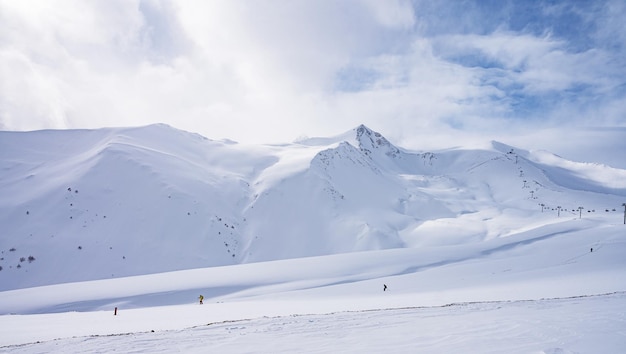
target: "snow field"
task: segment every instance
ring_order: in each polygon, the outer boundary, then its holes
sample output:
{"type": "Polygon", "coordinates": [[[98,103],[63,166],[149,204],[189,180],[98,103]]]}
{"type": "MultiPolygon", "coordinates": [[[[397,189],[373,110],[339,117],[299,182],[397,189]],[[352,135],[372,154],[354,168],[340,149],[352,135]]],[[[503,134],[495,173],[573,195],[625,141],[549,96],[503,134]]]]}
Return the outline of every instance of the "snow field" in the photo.
{"type": "Polygon", "coordinates": [[[175,351],[194,352],[219,351],[238,353],[261,352],[397,352],[544,353],[591,352],[618,353],[626,342],[626,261],[623,256],[626,244],[621,225],[609,226],[588,221],[573,220],[562,225],[548,225],[547,229],[469,245],[365,252],[182,271],[125,278],[65,284],[0,292],[2,312],[12,308],[31,315],[0,315],[0,350],[15,352],[170,352],[175,351]],[[196,298],[202,292],[206,304],[198,306],[196,298]],[[113,316],[113,307],[119,307],[118,316],[113,316]],[[388,291],[382,292],[382,284],[388,284],[388,291]]]}
{"type": "Polygon", "coordinates": [[[23,353],[45,352],[74,353],[102,352],[155,353],[179,352],[192,353],[215,352],[240,353],[325,353],[338,351],[352,353],[414,353],[418,352],[441,353],[619,353],[623,350],[626,339],[623,329],[626,325],[626,292],[616,294],[547,300],[462,303],[443,306],[295,315],[282,314],[281,305],[261,302],[242,304],[235,309],[218,304],[208,306],[188,305],[146,309],[128,310],[115,317],[109,312],[72,313],[20,316],[11,322],[13,327],[24,327],[18,333],[32,333],[12,339],[22,344],[0,347],[0,352],[23,353]],[[246,319],[218,321],[219,316],[233,317],[233,312],[241,315],[255,307],[263,307],[268,315],[246,319]],[[110,334],[114,327],[120,334],[110,334]]]}
{"type": "Polygon", "coordinates": [[[0,132],[0,281],[0,352],[252,352],[545,353],[622,353],[626,347],[626,230],[619,205],[626,201],[625,170],[600,164],[569,161],[544,151],[528,151],[493,141],[477,150],[458,148],[428,152],[412,152],[395,147],[381,135],[362,126],[333,138],[316,138],[292,144],[265,146],[243,146],[232,142],[216,141],[161,125],[136,128],[118,128],[84,131],[0,132]],[[205,297],[205,305],[196,304],[200,293],[205,297]]]}

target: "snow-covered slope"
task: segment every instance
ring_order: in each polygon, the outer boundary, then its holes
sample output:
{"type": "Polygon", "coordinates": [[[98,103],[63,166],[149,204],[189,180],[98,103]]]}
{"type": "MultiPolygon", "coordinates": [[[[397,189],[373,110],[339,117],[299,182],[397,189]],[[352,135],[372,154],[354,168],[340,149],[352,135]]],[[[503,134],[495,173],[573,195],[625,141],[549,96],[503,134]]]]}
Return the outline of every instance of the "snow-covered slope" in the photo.
{"type": "Polygon", "coordinates": [[[626,171],[598,164],[567,161],[549,153],[528,151],[496,142],[484,150],[407,151],[392,144],[380,134],[362,126],[333,138],[316,138],[285,145],[246,146],[228,141],[214,141],[161,124],[144,127],[64,131],[0,132],[0,267],[0,291],[34,286],[263,261],[385,249],[467,244],[505,237],[580,217],[594,220],[600,224],[621,221],[621,204],[626,196],[626,171]]]}
{"type": "Polygon", "coordinates": [[[0,292],[0,341],[0,352],[20,353],[47,352],[197,352],[216,351],[234,353],[265,352],[290,353],[297,352],[492,353],[622,353],[626,340],[626,257],[626,242],[621,224],[610,224],[588,219],[572,219],[506,237],[468,244],[370,251],[180,271],[131,277],[62,284],[0,292]],[[198,305],[197,294],[205,294],[204,305],[198,305]]]}
{"type": "Polygon", "coordinates": [[[622,352],[626,341],[626,243],[622,204],[626,201],[626,171],[597,163],[569,161],[546,151],[533,151],[492,141],[485,148],[411,151],[395,146],[380,134],[362,125],[335,137],[309,139],[286,145],[245,146],[229,141],[215,141],[163,125],[144,127],[73,131],[0,132],[0,352],[252,352],[330,352],[529,353],[622,352]],[[197,304],[198,294],[204,294],[205,304],[197,304]]]}

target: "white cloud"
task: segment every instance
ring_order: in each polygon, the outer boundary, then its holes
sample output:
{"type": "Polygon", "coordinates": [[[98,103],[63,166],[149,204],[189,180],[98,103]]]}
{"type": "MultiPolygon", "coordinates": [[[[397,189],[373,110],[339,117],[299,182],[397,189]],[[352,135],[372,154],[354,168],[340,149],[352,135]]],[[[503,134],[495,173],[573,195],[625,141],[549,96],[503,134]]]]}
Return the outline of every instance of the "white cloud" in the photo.
{"type": "Polygon", "coordinates": [[[215,138],[226,137],[249,142],[288,141],[302,134],[329,136],[363,123],[401,140],[423,130],[465,130],[496,133],[514,125],[524,129],[527,120],[588,124],[592,116],[605,124],[624,125],[623,111],[625,70],[618,39],[625,36],[619,20],[608,10],[625,12],[620,2],[610,2],[586,12],[570,5],[544,7],[538,15],[578,14],[587,28],[596,28],[583,41],[597,41],[572,44],[578,37],[550,27],[540,21],[521,26],[508,17],[521,5],[511,2],[495,10],[482,3],[430,2],[347,0],[328,2],[304,1],[143,1],[62,1],[0,2],[0,129],[66,128],[135,125],[163,122],[215,138]]]}
{"type": "Polygon", "coordinates": [[[409,29],[414,25],[416,20],[413,7],[410,1],[400,0],[391,0],[383,2],[373,0],[369,0],[364,2],[377,21],[384,26],[391,28],[409,29]]]}

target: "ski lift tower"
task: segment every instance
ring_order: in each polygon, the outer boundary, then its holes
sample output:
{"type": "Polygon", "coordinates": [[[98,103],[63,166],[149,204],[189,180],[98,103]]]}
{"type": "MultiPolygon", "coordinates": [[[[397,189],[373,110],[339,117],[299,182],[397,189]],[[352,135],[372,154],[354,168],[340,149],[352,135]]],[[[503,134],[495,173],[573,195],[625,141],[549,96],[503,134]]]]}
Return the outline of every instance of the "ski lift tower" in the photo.
{"type": "Polygon", "coordinates": [[[582,217],[582,210],[585,208],[581,207],[578,207],[579,213],[579,219],[583,218],[582,217]]]}

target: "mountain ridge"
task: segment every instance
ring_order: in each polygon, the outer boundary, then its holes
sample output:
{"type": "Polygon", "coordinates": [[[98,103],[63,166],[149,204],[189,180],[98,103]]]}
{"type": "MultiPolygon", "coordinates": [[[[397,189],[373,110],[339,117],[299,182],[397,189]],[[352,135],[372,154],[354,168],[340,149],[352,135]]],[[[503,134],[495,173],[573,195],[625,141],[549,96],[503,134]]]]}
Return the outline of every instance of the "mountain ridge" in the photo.
{"type": "Polygon", "coordinates": [[[614,178],[625,171],[604,166],[586,166],[492,141],[493,150],[459,149],[419,152],[398,148],[379,133],[361,125],[334,138],[322,138],[304,143],[247,146],[227,141],[217,141],[161,124],[142,127],[68,131],[0,132],[0,192],[5,197],[0,203],[0,223],[5,226],[0,242],[0,290],[50,284],[49,278],[62,282],[102,279],[186,269],[372,250],[474,242],[511,235],[517,231],[558,221],[560,216],[581,217],[581,207],[596,218],[616,214],[624,189],[614,178]]]}

